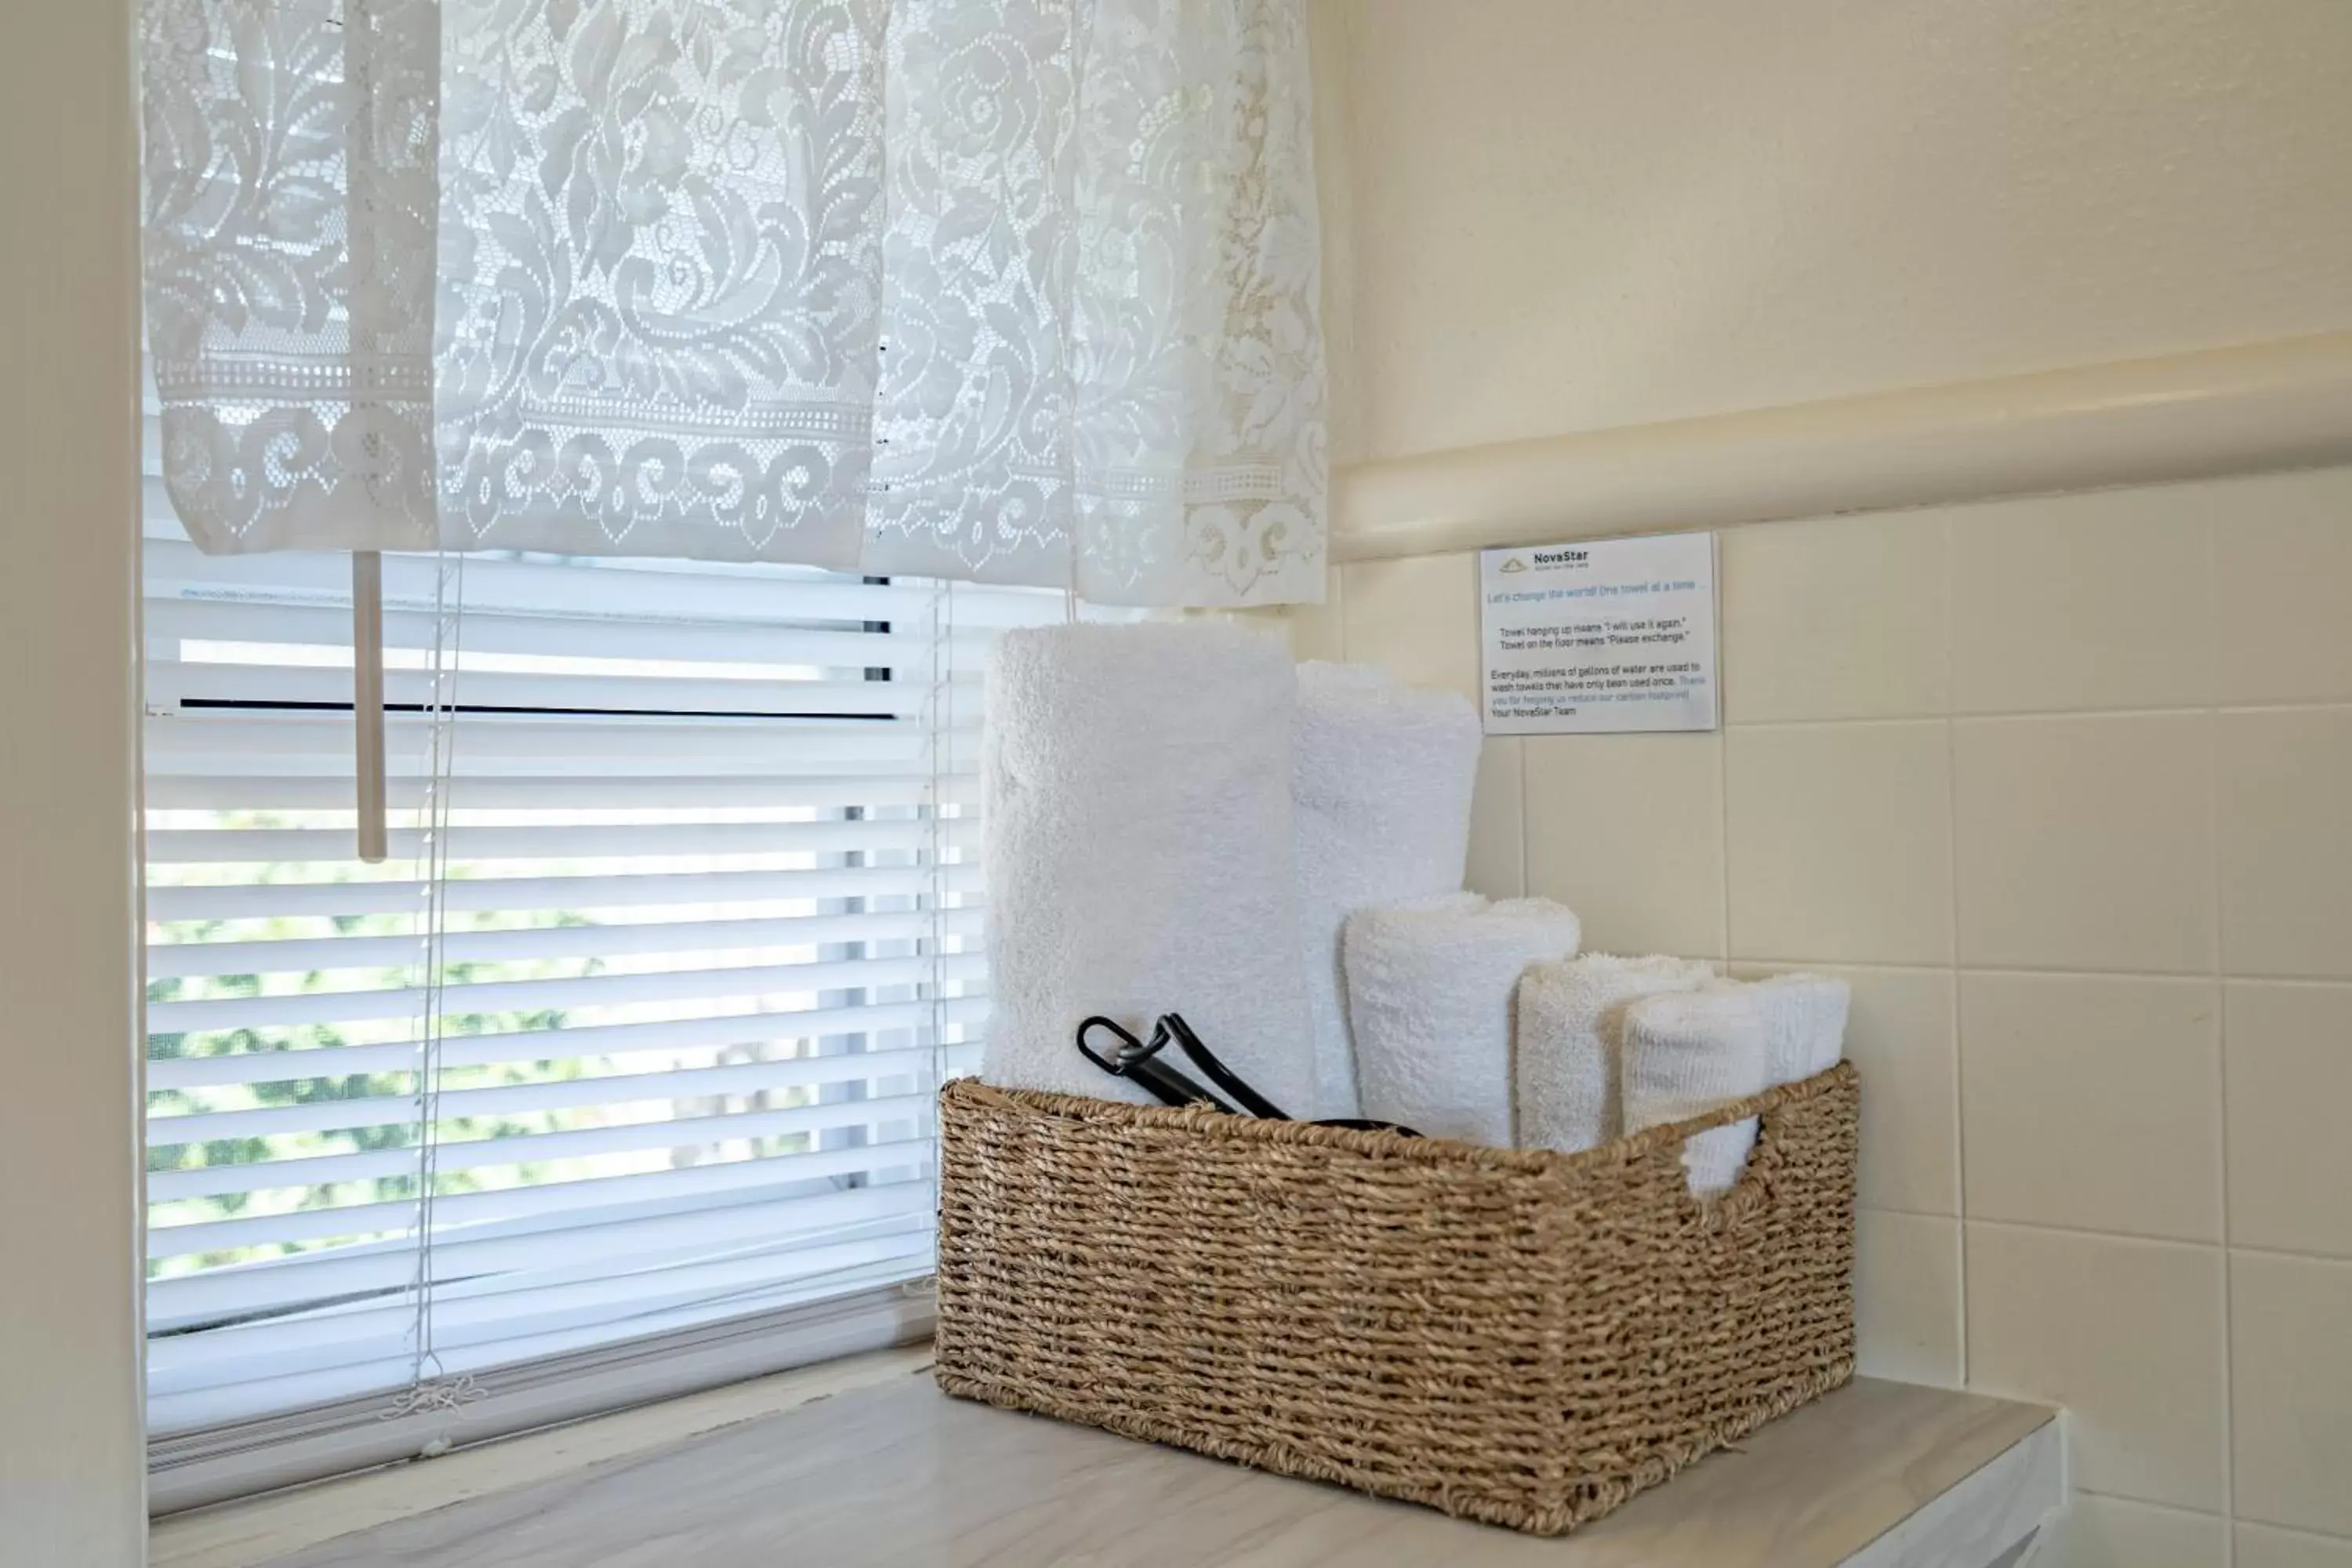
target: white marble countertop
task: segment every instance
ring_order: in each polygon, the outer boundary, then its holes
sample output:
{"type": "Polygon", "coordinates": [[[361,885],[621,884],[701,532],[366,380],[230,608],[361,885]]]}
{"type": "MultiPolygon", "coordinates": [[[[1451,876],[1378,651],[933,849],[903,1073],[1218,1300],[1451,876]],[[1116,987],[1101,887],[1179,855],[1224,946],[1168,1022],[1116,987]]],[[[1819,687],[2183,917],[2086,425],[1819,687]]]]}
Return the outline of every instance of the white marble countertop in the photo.
{"type": "Polygon", "coordinates": [[[1865,1379],[1792,1414],[1570,1537],[1543,1540],[1047,1420],[947,1399],[904,1352],[874,1362],[874,1380],[839,1374],[795,1407],[605,1455],[575,1439],[580,1464],[533,1467],[489,1448],[413,1468],[446,1491],[457,1467],[504,1465],[511,1485],[481,1469],[455,1501],[403,1518],[355,1489],[343,1534],[332,1533],[333,1488],[308,1493],[310,1544],[275,1554],[206,1557],[200,1537],[262,1552],[269,1532],[241,1530],[236,1509],[163,1526],[156,1563],[238,1561],[278,1568],[569,1568],[690,1563],[701,1568],[773,1563],[994,1565],[1246,1564],[1263,1568],[1445,1563],[1457,1568],[1631,1568],[1634,1564],[1718,1565],[1722,1568],[1989,1568],[2018,1563],[2064,1498],[2059,1429],[2050,1410],[1977,1395],[1865,1379]]]}

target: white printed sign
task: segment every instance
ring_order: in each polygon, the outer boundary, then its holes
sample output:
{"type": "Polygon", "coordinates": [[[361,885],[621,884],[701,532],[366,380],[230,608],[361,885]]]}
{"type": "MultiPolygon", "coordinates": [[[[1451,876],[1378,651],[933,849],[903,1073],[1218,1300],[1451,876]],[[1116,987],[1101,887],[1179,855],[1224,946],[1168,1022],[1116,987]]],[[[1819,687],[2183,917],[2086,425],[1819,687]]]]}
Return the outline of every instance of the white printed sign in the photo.
{"type": "Polygon", "coordinates": [[[1712,533],[1682,533],[1482,552],[1481,573],[1485,730],[1489,735],[1714,730],[1717,716],[1715,541],[1712,533]]]}

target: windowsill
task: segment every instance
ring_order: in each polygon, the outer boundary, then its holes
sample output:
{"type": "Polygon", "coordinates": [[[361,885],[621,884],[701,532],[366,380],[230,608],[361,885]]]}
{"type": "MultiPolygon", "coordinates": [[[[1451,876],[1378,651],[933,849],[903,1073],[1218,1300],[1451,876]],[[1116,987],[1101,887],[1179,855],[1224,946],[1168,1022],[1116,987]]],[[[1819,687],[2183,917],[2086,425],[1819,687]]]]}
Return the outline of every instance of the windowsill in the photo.
{"type": "Polygon", "coordinates": [[[630,1458],[730,1426],[774,1415],[834,1394],[927,1369],[931,1351],[927,1343],[856,1355],[462,1449],[437,1459],[421,1459],[161,1519],[151,1528],[149,1568],[251,1568],[320,1542],[483,1496],[559,1478],[595,1465],[630,1458]]]}
{"type": "Polygon", "coordinates": [[[1065,1425],[950,1400],[914,1376],[929,1364],[928,1346],[870,1354],[340,1481],[163,1521],[154,1531],[154,1568],[254,1568],[299,1552],[304,1568],[394,1560],[421,1565],[491,1560],[559,1568],[646,1552],[712,1565],[759,1561],[782,1538],[813,1559],[961,1563],[1145,1560],[1198,1564],[1244,1561],[1271,1568],[1338,1561],[1612,1568],[1657,1561],[1704,1562],[1729,1568],[1908,1568],[1929,1563],[1968,1568],[2012,1563],[2064,1500],[2060,1428],[2050,1410],[1969,1394],[1864,1379],[1782,1419],[1563,1541],[1548,1542],[1065,1425]],[[814,1401],[854,1393],[822,1413],[792,1414],[814,1401]],[[592,1488],[569,1481],[591,1465],[604,1468],[592,1488]],[[431,1521],[415,1516],[469,1503],[431,1521]]]}

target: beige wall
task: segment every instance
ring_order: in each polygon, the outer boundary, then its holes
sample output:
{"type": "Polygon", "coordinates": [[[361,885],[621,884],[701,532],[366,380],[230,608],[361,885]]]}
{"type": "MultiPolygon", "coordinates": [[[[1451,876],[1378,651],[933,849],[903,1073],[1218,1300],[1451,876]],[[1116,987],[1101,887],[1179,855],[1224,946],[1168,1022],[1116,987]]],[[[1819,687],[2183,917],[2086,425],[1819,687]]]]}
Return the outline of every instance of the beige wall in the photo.
{"type": "MultiPolygon", "coordinates": [[[[1738,528],[1720,536],[1726,724],[1719,734],[1490,740],[1471,856],[1475,886],[1565,899],[1600,948],[1708,955],[1744,973],[1803,964],[1849,978],[1865,1096],[1859,1290],[1865,1371],[2054,1400],[2071,1408],[2079,1500],[2053,1562],[2154,1568],[2352,1566],[2352,468],[1738,528]]],[[[2336,0],[1812,0],[1604,5],[1595,0],[1316,0],[1334,459],[1342,463],[2329,331],[2352,325],[2352,7],[2336,0]]],[[[1448,554],[1340,567],[1328,605],[1291,615],[1300,653],[1372,661],[1475,695],[1475,564],[1448,554]]]]}
{"type": "MultiPolygon", "coordinates": [[[[1482,891],[1558,897],[1580,912],[1591,948],[1706,955],[1746,973],[1804,965],[1848,978],[1857,999],[1850,1047],[1865,1082],[1859,1285],[1864,1371],[2061,1401],[2074,1411],[2074,1479],[2089,1494],[2064,1562],[2220,1565],[2229,1520],[2238,1521],[2240,1563],[2352,1563],[2352,469],[1727,530],[1720,536],[1725,726],[1719,734],[1490,739],[1471,873],[1482,891]]],[[[1411,679],[1476,692],[1475,561],[1460,554],[1343,567],[1333,603],[1293,621],[1301,654],[1379,661],[1411,679]]]]}
{"type": "Polygon", "coordinates": [[[0,469],[7,481],[7,559],[0,574],[0,1563],[37,1568],[123,1568],[144,1556],[143,1458],[140,1422],[136,1201],[133,595],[136,543],[135,248],[129,6],[122,0],[49,6],[0,57],[0,469]]]}
{"type": "Polygon", "coordinates": [[[1581,0],[1316,0],[1317,76],[1329,257],[1327,311],[1335,377],[1333,454],[1341,462],[2352,328],[2352,7],[2338,0],[1654,0],[1644,5],[1581,0]]]}

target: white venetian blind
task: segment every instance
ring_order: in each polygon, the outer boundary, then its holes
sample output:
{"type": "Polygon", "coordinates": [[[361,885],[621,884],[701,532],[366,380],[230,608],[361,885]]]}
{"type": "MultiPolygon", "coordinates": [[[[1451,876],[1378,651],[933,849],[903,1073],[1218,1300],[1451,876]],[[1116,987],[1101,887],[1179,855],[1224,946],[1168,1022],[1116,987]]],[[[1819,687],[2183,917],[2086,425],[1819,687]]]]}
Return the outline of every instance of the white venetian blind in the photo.
{"type": "MultiPolygon", "coordinates": [[[[495,1432],[526,1368],[583,1371],[754,1320],[784,1335],[824,1304],[870,1299],[930,1268],[933,1093],[943,1077],[971,1069],[986,1007],[976,782],[984,648],[996,627],[1063,616],[1056,594],[854,578],[783,566],[394,554],[384,559],[391,858],[374,867],[355,860],[348,561],[341,555],[203,556],[153,495],[146,545],[150,1417],[164,1506],[495,1432]],[[254,1453],[299,1437],[342,1458],[257,1462],[254,1453]]],[[[506,1428],[579,1409],[571,1397],[519,1401],[506,1428]]],[[[760,1367],[703,1355],[688,1382],[760,1367]]]]}

